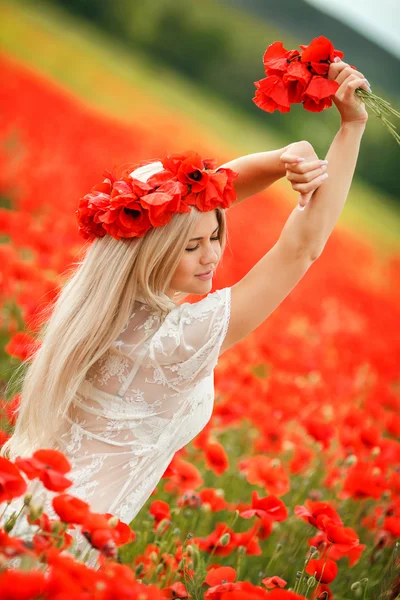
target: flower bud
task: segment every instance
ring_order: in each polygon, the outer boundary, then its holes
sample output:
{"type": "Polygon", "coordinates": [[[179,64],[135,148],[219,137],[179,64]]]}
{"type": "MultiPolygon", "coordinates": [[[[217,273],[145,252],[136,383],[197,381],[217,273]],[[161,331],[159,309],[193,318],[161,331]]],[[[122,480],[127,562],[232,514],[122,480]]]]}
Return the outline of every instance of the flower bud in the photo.
{"type": "Polygon", "coordinates": [[[142,572],[144,568],[144,564],[143,563],[139,563],[135,569],[135,576],[139,576],[142,572]]]}
{"type": "Polygon", "coordinates": [[[156,552],[154,551],[152,551],[149,555],[150,560],[154,563],[156,564],[158,561],[158,556],[156,552]]]}
{"type": "Polygon", "coordinates": [[[31,503],[29,506],[29,515],[32,520],[34,520],[39,519],[43,512],[43,507],[40,505],[35,505],[31,503]]]}
{"type": "Polygon", "coordinates": [[[351,454],[345,458],[344,463],[343,461],[344,466],[351,466],[357,463],[358,461],[357,455],[351,454]]]}
{"type": "Polygon", "coordinates": [[[323,495],[321,491],[319,490],[313,489],[309,491],[309,496],[311,500],[321,500],[323,495]]]}
{"type": "Polygon", "coordinates": [[[219,541],[222,546],[225,546],[229,544],[231,537],[229,533],[225,533],[220,537],[219,541]]]}
{"type": "Polygon", "coordinates": [[[108,525],[112,528],[116,527],[118,525],[119,519],[117,516],[113,515],[113,516],[109,518],[108,523],[108,525]]]}
{"type": "Polygon", "coordinates": [[[13,528],[14,527],[17,520],[17,513],[14,513],[7,521],[4,526],[4,529],[6,533],[9,533],[13,528]]]}
{"type": "Polygon", "coordinates": [[[56,534],[56,535],[60,532],[61,528],[61,523],[59,522],[55,522],[51,525],[51,529],[52,533],[56,534]]]}
{"type": "Polygon", "coordinates": [[[190,544],[189,543],[186,547],[186,551],[188,556],[191,557],[193,554],[193,546],[190,544]]]}
{"type": "Polygon", "coordinates": [[[314,575],[310,577],[307,582],[307,587],[312,587],[316,585],[317,581],[314,575]]]}
{"type": "Polygon", "coordinates": [[[297,571],[296,575],[296,579],[300,579],[302,575],[302,572],[301,571],[297,571]]]}
{"type": "Polygon", "coordinates": [[[107,586],[105,582],[101,581],[97,581],[95,584],[95,589],[103,594],[104,594],[107,588],[107,586]]]}
{"type": "Polygon", "coordinates": [[[171,521],[167,518],[165,518],[161,520],[156,527],[157,534],[158,533],[164,533],[164,530],[169,523],[170,525],[171,521]]]}
{"type": "Polygon", "coordinates": [[[350,589],[352,590],[350,591],[355,591],[359,589],[360,587],[361,589],[361,583],[358,581],[352,584],[350,589]]]}
{"type": "Polygon", "coordinates": [[[237,548],[237,550],[238,554],[242,555],[246,554],[247,548],[245,546],[241,545],[237,548]]]}
{"type": "Polygon", "coordinates": [[[32,497],[32,493],[27,493],[24,497],[23,502],[25,506],[28,506],[30,504],[32,497]]]}

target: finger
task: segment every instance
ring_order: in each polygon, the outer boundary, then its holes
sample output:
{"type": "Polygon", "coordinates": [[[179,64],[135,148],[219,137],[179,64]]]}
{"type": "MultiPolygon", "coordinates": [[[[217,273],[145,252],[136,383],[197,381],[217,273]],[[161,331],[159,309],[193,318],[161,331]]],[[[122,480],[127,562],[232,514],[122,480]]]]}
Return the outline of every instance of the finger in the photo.
{"type": "Polygon", "coordinates": [[[292,171],[287,171],[286,177],[290,181],[296,183],[309,183],[326,172],[327,166],[325,165],[320,165],[318,162],[318,167],[304,173],[300,173],[292,171]]]}
{"type": "Polygon", "coordinates": [[[337,78],[338,74],[345,68],[349,65],[343,61],[338,61],[340,62],[332,62],[329,67],[328,72],[328,79],[329,79],[333,80],[337,78]]]}
{"type": "MultiPolygon", "coordinates": [[[[310,172],[324,165],[327,166],[327,161],[318,159],[311,161],[307,161],[297,164],[293,164],[285,163],[285,167],[289,173],[290,172],[301,174],[310,172]]],[[[288,173],[285,174],[288,176],[288,173]]]]}
{"type": "Polygon", "coordinates": [[[319,187],[327,179],[328,175],[326,172],[315,179],[311,182],[305,183],[296,183],[292,184],[292,188],[296,191],[302,194],[308,193],[311,191],[313,191],[319,187]]]}
{"type": "Polygon", "coordinates": [[[358,71],[359,70],[353,69],[350,65],[346,65],[346,66],[343,70],[339,72],[335,78],[335,81],[340,84],[339,85],[343,83],[349,76],[355,76],[360,78],[364,78],[364,74],[358,71]]]}
{"type": "Polygon", "coordinates": [[[287,154],[285,153],[281,155],[280,160],[286,163],[289,163],[294,164],[299,162],[303,162],[306,160],[302,157],[299,157],[295,155],[291,154],[287,154]]]}
{"type": "Polygon", "coordinates": [[[362,88],[369,92],[371,91],[370,87],[366,81],[365,78],[357,78],[352,81],[349,81],[348,86],[349,89],[350,87],[350,91],[347,93],[354,93],[354,89],[362,88]]]}
{"type": "Polygon", "coordinates": [[[336,92],[335,96],[343,97],[345,96],[350,99],[354,94],[354,90],[360,87],[369,91],[369,87],[364,78],[353,77],[351,74],[341,85],[336,92]]]}

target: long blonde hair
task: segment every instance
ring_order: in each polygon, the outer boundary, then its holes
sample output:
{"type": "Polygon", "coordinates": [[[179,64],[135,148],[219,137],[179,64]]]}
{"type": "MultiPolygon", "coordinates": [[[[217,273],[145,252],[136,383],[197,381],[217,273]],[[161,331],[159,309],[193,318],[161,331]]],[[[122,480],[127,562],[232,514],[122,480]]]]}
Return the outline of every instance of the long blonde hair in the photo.
{"type": "MultiPolygon", "coordinates": [[[[74,398],[89,369],[108,349],[118,336],[132,313],[136,295],[141,294],[152,309],[160,311],[162,321],[177,304],[161,295],[165,294],[201,214],[194,206],[190,212],[175,214],[169,223],[162,227],[152,228],[141,238],[123,239],[117,240],[109,235],[95,239],[83,247],[85,257],[67,272],[68,277],[55,302],[44,309],[39,317],[44,324],[37,335],[38,349],[28,360],[21,363],[13,375],[18,375],[17,384],[20,388],[20,404],[15,411],[17,417],[13,434],[2,446],[0,454],[13,460],[18,456],[30,456],[37,448],[54,448],[54,435],[74,398]]],[[[227,239],[225,209],[215,208],[216,214],[220,227],[221,250],[223,255],[227,239]]],[[[145,180],[153,173],[160,170],[160,163],[152,163],[135,171],[135,177],[145,180]]],[[[180,300],[188,294],[183,292],[176,299],[180,300]]]]}

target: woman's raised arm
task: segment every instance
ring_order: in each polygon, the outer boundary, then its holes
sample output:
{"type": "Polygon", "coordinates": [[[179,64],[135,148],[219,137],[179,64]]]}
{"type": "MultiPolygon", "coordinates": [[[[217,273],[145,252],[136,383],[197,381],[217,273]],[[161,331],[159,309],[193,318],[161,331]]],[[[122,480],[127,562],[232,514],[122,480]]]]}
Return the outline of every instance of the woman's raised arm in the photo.
{"type": "Polygon", "coordinates": [[[219,166],[232,169],[240,174],[234,182],[237,197],[231,206],[235,205],[249,197],[254,195],[260,193],[279,179],[285,176],[286,171],[283,163],[280,159],[281,154],[289,147],[287,146],[280,149],[250,154],[235,159],[219,166]]]}

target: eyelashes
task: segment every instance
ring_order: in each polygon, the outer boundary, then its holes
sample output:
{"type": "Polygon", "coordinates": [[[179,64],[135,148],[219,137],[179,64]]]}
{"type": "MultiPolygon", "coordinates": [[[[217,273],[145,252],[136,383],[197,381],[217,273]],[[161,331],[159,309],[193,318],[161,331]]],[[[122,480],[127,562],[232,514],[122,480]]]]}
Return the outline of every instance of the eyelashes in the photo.
{"type": "MultiPolygon", "coordinates": [[[[199,248],[199,244],[194,248],[188,249],[187,247],[186,251],[188,252],[192,252],[198,249],[199,248]]],[[[216,241],[220,240],[219,234],[217,237],[211,238],[209,239],[216,241]]]]}

